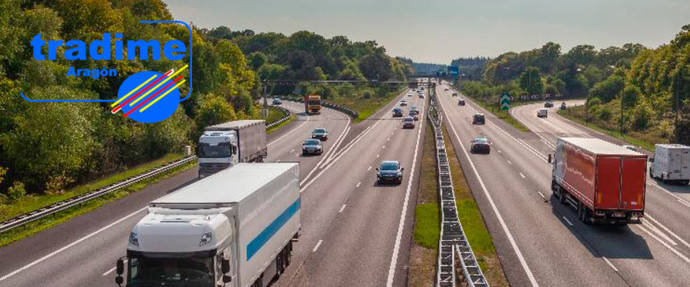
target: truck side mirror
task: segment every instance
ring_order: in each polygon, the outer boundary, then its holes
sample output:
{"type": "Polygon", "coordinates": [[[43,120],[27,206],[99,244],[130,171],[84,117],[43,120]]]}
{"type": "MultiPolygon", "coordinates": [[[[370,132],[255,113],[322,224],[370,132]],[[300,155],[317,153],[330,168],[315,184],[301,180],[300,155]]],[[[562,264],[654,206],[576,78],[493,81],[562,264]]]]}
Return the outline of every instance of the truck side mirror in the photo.
{"type": "Polygon", "coordinates": [[[117,277],[116,275],[115,281],[117,285],[118,283],[118,286],[121,286],[123,282],[124,281],[122,276],[118,275],[117,277]]]}
{"type": "Polygon", "coordinates": [[[548,157],[548,163],[551,164],[552,162],[552,154],[549,154],[548,157]]]}
{"type": "Polygon", "coordinates": [[[119,275],[123,274],[124,270],[124,262],[122,258],[119,258],[116,263],[116,273],[119,275]]]}
{"type": "MultiPolygon", "coordinates": [[[[228,259],[222,259],[221,264],[221,269],[224,274],[229,273],[230,271],[230,263],[228,259]]],[[[229,282],[228,280],[226,283],[229,282]]]]}
{"type": "Polygon", "coordinates": [[[232,281],[232,277],[227,275],[223,275],[223,282],[226,283],[230,283],[232,281]]]}

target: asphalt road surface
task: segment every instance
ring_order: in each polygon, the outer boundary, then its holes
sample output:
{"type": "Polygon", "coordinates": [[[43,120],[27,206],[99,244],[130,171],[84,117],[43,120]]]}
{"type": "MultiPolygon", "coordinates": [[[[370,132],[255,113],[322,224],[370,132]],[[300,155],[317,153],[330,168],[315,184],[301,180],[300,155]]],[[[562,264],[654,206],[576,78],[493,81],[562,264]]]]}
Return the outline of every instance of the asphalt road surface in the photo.
{"type": "Polygon", "coordinates": [[[551,112],[545,123],[535,126],[537,106],[531,105],[518,108],[514,113],[519,120],[528,119],[525,124],[537,132],[527,133],[518,131],[480,108],[470,101],[465,107],[457,105],[457,99],[441,85],[437,89],[450,135],[475,197],[491,233],[508,280],[514,286],[690,286],[690,249],[688,227],[688,208],[665,193],[648,189],[646,219],[639,225],[620,227],[586,225],[578,221],[574,209],[551,200],[551,167],[546,160],[556,136],[570,135],[583,137],[587,132],[571,126],[551,112]],[[480,135],[487,136],[492,144],[491,155],[468,154],[471,139],[480,135]],[[486,125],[471,125],[471,116],[477,112],[484,112],[487,117],[486,125]]]}

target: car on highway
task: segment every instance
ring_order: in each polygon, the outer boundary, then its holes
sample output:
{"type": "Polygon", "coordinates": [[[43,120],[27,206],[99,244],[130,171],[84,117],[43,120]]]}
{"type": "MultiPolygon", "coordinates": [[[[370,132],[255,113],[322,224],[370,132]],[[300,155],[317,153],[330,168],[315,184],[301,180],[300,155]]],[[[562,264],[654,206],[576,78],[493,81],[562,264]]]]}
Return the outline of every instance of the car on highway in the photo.
{"type": "Polygon", "coordinates": [[[402,109],[398,107],[396,107],[392,110],[393,114],[393,117],[402,117],[403,115],[402,109]]]}
{"type": "Polygon", "coordinates": [[[412,115],[412,113],[417,114],[419,114],[419,111],[417,107],[415,106],[411,106],[410,109],[410,115],[412,115]]]}
{"type": "Polygon", "coordinates": [[[481,125],[485,124],[485,118],[484,114],[480,113],[475,113],[473,116],[472,124],[477,125],[481,125]]]}
{"type": "Polygon", "coordinates": [[[472,153],[482,153],[489,154],[490,152],[490,143],[487,137],[476,137],[476,138],[472,140],[470,151],[472,153]]]}
{"type": "Polygon", "coordinates": [[[549,101],[547,101],[544,103],[544,107],[547,108],[552,108],[554,106],[553,102],[549,101]]]}
{"type": "Polygon", "coordinates": [[[313,130],[312,134],[312,138],[315,139],[323,140],[324,141],[328,139],[328,131],[324,128],[317,128],[313,130]]]}
{"type": "Polygon", "coordinates": [[[412,94],[407,94],[407,97],[412,97],[412,94]]]}
{"type": "Polygon", "coordinates": [[[461,98],[458,100],[458,105],[461,106],[465,106],[466,102],[465,103],[465,99],[461,98]]]}
{"type": "Polygon", "coordinates": [[[272,101],[272,105],[281,105],[282,103],[281,99],[277,98],[273,98],[272,101]]]}
{"type": "Polygon", "coordinates": [[[410,128],[414,128],[415,127],[414,118],[410,116],[407,116],[402,120],[403,128],[404,129],[410,128]]]}
{"type": "Polygon", "coordinates": [[[422,99],[424,98],[424,95],[421,93],[417,96],[422,99]]]}
{"type": "Polygon", "coordinates": [[[404,167],[403,169],[398,161],[391,160],[387,160],[381,162],[378,168],[376,168],[377,174],[377,183],[381,184],[384,183],[393,183],[400,184],[402,183],[404,167]]]}
{"type": "Polygon", "coordinates": [[[539,109],[537,113],[537,117],[541,118],[545,118],[548,117],[548,110],[546,109],[539,109]]]}
{"type": "Polygon", "coordinates": [[[458,93],[457,92],[453,92],[452,95],[452,97],[454,97],[458,96],[458,93]]]}
{"type": "Polygon", "coordinates": [[[566,110],[567,108],[567,106],[565,102],[562,102],[561,107],[560,105],[560,110],[566,110]]]}
{"type": "Polygon", "coordinates": [[[449,88],[445,88],[444,91],[449,91],[449,88]]]}
{"type": "Polygon", "coordinates": [[[407,101],[403,99],[403,100],[400,101],[399,105],[402,106],[407,106],[407,101]]]}
{"type": "Polygon", "coordinates": [[[308,139],[303,142],[302,147],[302,154],[305,155],[311,155],[315,154],[319,155],[323,153],[323,150],[322,145],[320,140],[316,139],[308,139]]]}
{"type": "Polygon", "coordinates": [[[412,110],[411,109],[408,113],[408,116],[412,117],[415,120],[413,121],[418,121],[419,119],[419,115],[418,111],[412,110]]]}

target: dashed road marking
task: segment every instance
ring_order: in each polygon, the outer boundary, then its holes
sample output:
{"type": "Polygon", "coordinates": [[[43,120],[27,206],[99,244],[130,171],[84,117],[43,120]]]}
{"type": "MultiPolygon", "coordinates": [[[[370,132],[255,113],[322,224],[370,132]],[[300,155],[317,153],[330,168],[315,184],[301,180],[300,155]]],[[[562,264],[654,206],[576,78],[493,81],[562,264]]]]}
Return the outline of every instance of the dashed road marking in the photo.
{"type": "Polygon", "coordinates": [[[564,216],[561,217],[567,222],[565,223],[570,224],[568,225],[573,226],[573,224],[564,216]]]}
{"type": "Polygon", "coordinates": [[[323,240],[319,240],[316,245],[313,249],[312,251],[313,253],[317,251],[321,244],[322,244],[323,240]]]}
{"type": "Polygon", "coordinates": [[[603,260],[617,273],[620,271],[608,260],[608,258],[602,256],[603,260]]]}
{"type": "Polygon", "coordinates": [[[524,180],[526,177],[521,171],[519,174],[524,180]]]}
{"type": "Polygon", "coordinates": [[[356,188],[360,187],[361,183],[362,182],[358,182],[356,185],[356,188]]]}
{"type": "Polygon", "coordinates": [[[340,209],[338,213],[342,213],[345,208],[346,208],[346,204],[343,204],[340,209]]]}

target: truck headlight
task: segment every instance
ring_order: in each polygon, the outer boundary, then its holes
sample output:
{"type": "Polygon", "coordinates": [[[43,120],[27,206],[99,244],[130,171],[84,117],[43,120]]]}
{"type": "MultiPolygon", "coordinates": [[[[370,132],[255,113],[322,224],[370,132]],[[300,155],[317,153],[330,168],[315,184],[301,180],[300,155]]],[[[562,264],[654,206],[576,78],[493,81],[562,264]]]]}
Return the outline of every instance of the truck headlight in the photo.
{"type": "Polygon", "coordinates": [[[129,238],[129,243],[133,245],[138,247],[139,245],[139,243],[137,233],[133,232],[131,232],[129,238]]]}
{"type": "Polygon", "coordinates": [[[213,236],[211,232],[207,232],[202,235],[200,241],[199,246],[203,246],[210,242],[213,236]]]}

